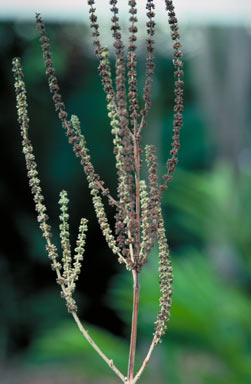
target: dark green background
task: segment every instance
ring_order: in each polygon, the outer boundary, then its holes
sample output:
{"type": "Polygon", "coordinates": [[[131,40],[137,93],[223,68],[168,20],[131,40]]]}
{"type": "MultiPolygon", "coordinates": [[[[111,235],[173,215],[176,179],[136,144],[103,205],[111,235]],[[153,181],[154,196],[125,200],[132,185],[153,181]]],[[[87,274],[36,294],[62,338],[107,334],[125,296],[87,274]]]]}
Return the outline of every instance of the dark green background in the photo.
{"type": "MultiPolygon", "coordinates": [[[[179,165],[172,184],[164,196],[163,204],[166,226],[174,267],[174,290],[172,314],[166,337],[154,353],[152,360],[142,377],[142,382],[161,384],[247,384],[251,382],[251,319],[250,188],[251,175],[250,108],[250,73],[242,63],[249,61],[250,36],[244,28],[188,27],[183,29],[184,41],[185,98],[184,125],[179,165]],[[241,75],[246,70],[245,83],[241,75]]],[[[67,141],[56,115],[48,88],[35,25],[31,23],[0,23],[1,133],[1,192],[0,317],[0,362],[2,383],[116,383],[112,373],[81,337],[59,294],[54,274],[51,270],[33,208],[33,203],[27,181],[19,128],[16,118],[14,87],[11,70],[11,58],[17,56],[22,58],[29,102],[30,132],[54,236],[59,244],[58,228],[59,222],[58,194],[60,190],[67,189],[70,199],[71,242],[76,241],[79,220],[83,216],[89,220],[85,258],[76,296],[80,315],[95,340],[125,373],[129,341],[132,277],[118,263],[107,247],[95,218],[85,176],[67,141]]],[[[97,62],[91,50],[88,26],[72,24],[49,24],[48,29],[57,73],[62,93],[68,112],[79,115],[95,167],[115,195],[116,176],[112,143],[103,90],[97,72],[97,62]]],[[[155,144],[158,149],[160,175],[163,171],[169,153],[172,127],[173,86],[172,61],[169,50],[169,31],[157,33],[156,71],[153,88],[153,105],[143,137],[143,143],[155,144]]],[[[139,323],[137,365],[139,365],[150,343],[158,307],[157,250],[154,250],[142,275],[139,323]]],[[[142,39],[138,61],[140,90],[144,83],[144,47],[142,39]]],[[[107,213],[113,225],[113,209],[107,206],[107,213]]]]}

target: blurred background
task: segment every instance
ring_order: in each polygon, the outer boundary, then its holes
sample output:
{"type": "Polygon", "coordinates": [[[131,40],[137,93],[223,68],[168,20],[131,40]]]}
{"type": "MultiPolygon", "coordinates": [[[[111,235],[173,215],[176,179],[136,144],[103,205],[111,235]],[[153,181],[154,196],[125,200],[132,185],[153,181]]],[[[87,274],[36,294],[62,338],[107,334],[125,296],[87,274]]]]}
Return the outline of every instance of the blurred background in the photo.
{"type": "MultiPolygon", "coordinates": [[[[80,217],[85,216],[89,221],[85,259],[76,294],[80,316],[93,338],[122,371],[126,373],[129,342],[132,296],[132,279],[111,253],[103,239],[93,211],[86,180],[58,121],[47,85],[37,32],[33,19],[35,11],[43,13],[50,39],[58,78],[68,112],[79,115],[95,167],[115,195],[116,189],[114,159],[104,94],[97,71],[97,61],[93,53],[87,5],[78,0],[70,2],[48,1],[13,1],[0,5],[0,86],[1,162],[2,166],[0,190],[1,202],[0,295],[0,361],[1,383],[51,384],[118,383],[117,379],[81,336],[62,300],[45,251],[45,245],[38,226],[27,179],[16,112],[11,60],[15,55],[22,58],[29,103],[30,131],[55,241],[59,245],[58,193],[64,188],[69,192],[70,202],[71,242],[75,244],[80,217]]],[[[185,107],[179,165],[173,181],[163,198],[163,210],[174,269],[174,285],[173,306],[167,333],[162,343],[155,351],[141,381],[147,383],[166,384],[251,384],[251,253],[250,249],[251,209],[251,108],[251,4],[247,1],[215,1],[205,2],[176,0],[177,12],[180,23],[184,55],[185,85],[185,107]]],[[[160,175],[164,173],[172,136],[173,76],[171,42],[163,1],[157,1],[156,65],[152,94],[153,105],[143,136],[143,142],[157,145],[160,175]]],[[[142,274],[136,369],[140,366],[149,346],[158,309],[159,296],[157,248],[152,253],[142,274]]],[[[139,8],[138,77],[141,98],[144,81],[145,47],[145,12],[142,4],[139,8]]],[[[111,44],[109,2],[97,1],[97,13],[101,23],[102,43],[111,44]]],[[[124,39],[126,43],[128,18],[126,1],[119,1],[124,39]]],[[[113,210],[107,205],[107,213],[113,225],[113,210]]]]}

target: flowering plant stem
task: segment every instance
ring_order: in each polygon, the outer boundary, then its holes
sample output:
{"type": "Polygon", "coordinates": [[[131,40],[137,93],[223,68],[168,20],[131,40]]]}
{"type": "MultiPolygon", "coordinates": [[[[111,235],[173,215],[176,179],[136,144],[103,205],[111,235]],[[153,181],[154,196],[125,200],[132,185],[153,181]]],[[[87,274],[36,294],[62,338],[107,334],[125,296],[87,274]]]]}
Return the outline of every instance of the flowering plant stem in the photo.
{"type": "Polygon", "coordinates": [[[13,62],[18,119],[21,128],[22,142],[30,186],[34,201],[39,225],[46,242],[46,247],[52,268],[56,273],[56,280],[61,288],[61,294],[80,331],[85,338],[123,383],[134,384],[138,381],[148,363],[155,346],[161,342],[167,328],[172,301],[172,268],[161,208],[161,195],[171,180],[178,160],[177,156],[180,145],[180,130],[183,124],[183,67],[179,30],[172,0],[165,0],[173,43],[173,62],[175,69],[174,75],[176,78],[174,90],[175,95],[172,146],[167,164],[167,172],[163,177],[163,183],[159,184],[156,148],[152,145],[145,145],[145,159],[148,171],[148,180],[141,179],[142,158],[144,153],[141,143],[141,132],[147,123],[146,118],[151,106],[151,87],[155,65],[153,57],[155,25],[154,0],[146,0],[147,19],[146,60],[146,77],[143,98],[143,106],[140,110],[137,80],[136,42],[137,38],[137,0],[128,0],[130,18],[128,52],[126,62],[118,14],[117,0],[110,0],[115,54],[115,88],[113,82],[108,47],[101,45],[94,0],[87,0],[96,55],[99,61],[98,69],[106,96],[108,113],[113,138],[115,161],[117,172],[117,198],[113,197],[101,178],[95,171],[80,124],[79,118],[73,114],[69,120],[56,77],[49,40],[40,14],[36,14],[36,21],[44,58],[49,87],[56,110],[69,142],[73,147],[75,155],[79,158],[87,179],[96,215],[107,244],[117,257],[120,264],[125,264],[127,270],[132,271],[133,285],[133,300],[131,330],[127,376],[123,374],[92,339],[77,315],[77,306],[73,296],[79,276],[84,256],[87,225],[87,219],[81,218],[78,236],[73,256],[70,241],[68,206],[69,200],[66,190],[61,191],[59,200],[60,212],[60,234],[62,254],[59,259],[57,248],[51,239],[52,235],[45,204],[32,145],[28,134],[29,122],[25,84],[20,59],[14,57],[13,62]],[[150,347],[146,356],[138,372],[134,375],[140,290],[139,275],[155,242],[158,241],[159,275],[161,296],[159,300],[160,306],[150,347]],[[115,231],[110,226],[103,201],[103,197],[108,198],[108,203],[116,209],[115,217],[115,231]]]}
{"type": "MultiPolygon", "coordinates": [[[[130,348],[129,355],[128,372],[128,376],[129,384],[132,384],[134,370],[135,360],[136,345],[137,333],[138,311],[139,307],[139,293],[140,289],[139,280],[139,271],[136,269],[132,269],[133,285],[133,301],[132,320],[131,331],[130,348]]],[[[137,123],[134,119],[134,133],[133,137],[134,145],[135,176],[135,180],[136,192],[135,196],[136,216],[137,228],[138,226],[137,236],[135,240],[135,250],[137,253],[133,258],[134,262],[139,261],[140,239],[140,164],[139,145],[136,137],[137,131],[137,123]]]]}
{"type": "Polygon", "coordinates": [[[129,384],[133,384],[133,377],[135,361],[136,342],[137,334],[137,322],[138,318],[139,298],[139,293],[140,289],[139,282],[139,273],[133,269],[132,273],[133,277],[133,307],[132,316],[131,335],[130,348],[129,357],[128,372],[128,376],[129,384]]]}

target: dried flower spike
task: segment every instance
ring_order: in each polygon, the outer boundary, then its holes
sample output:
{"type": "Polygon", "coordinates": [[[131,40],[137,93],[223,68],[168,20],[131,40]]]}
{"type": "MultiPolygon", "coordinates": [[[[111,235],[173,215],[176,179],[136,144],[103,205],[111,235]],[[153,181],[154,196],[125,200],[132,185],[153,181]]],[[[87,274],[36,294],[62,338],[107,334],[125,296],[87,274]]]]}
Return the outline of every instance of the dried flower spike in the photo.
{"type": "Polygon", "coordinates": [[[160,343],[167,329],[172,301],[172,285],[173,279],[171,262],[161,209],[161,194],[167,187],[167,183],[171,181],[178,159],[177,155],[180,145],[180,130],[183,124],[183,65],[179,30],[173,2],[165,0],[173,45],[173,60],[175,81],[174,88],[175,97],[172,146],[167,164],[167,172],[163,177],[163,184],[159,185],[156,150],[153,145],[145,145],[145,158],[148,171],[148,179],[142,180],[141,175],[143,149],[141,143],[141,131],[147,122],[146,118],[151,106],[151,90],[155,65],[154,59],[155,9],[154,0],[146,0],[146,53],[145,82],[143,96],[144,104],[140,111],[138,99],[137,66],[136,46],[138,29],[137,6],[136,0],[128,0],[129,22],[129,39],[127,47],[123,44],[119,15],[118,0],[110,0],[112,16],[111,33],[114,40],[113,46],[115,50],[115,79],[113,79],[108,47],[101,45],[99,25],[94,0],[87,0],[95,53],[99,61],[98,69],[105,94],[113,139],[115,160],[117,172],[117,200],[112,197],[109,190],[94,169],[84,135],[81,131],[78,117],[73,115],[69,121],[56,76],[49,40],[40,14],[36,14],[36,22],[39,33],[49,86],[54,105],[69,142],[80,161],[87,179],[96,215],[106,242],[121,263],[125,264],[126,268],[132,272],[133,282],[133,300],[131,334],[127,375],[123,375],[111,359],[109,359],[95,343],[83,326],[77,315],[77,306],[73,296],[80,273],[85,249],[87,220],[82,217],[75,249],[71,250],[68,206],[69,200],[66,191],[61,191],[59,200],[60,212],[60,233],[62,252],[62,258],[59,262],[56,246],[51,242],[51,229],[49,225],[33,150],[28,134],[29,123],[26,94],[22,71],[19,59],[13,59],[13,68],[17,101],[18,120],[20,124],[29,182],[34,199],[39,224],[46,242],[46,248],[57,276],[57,281],[61,288],[61,295],[66,301],[67,307],[77,324],[81,333],[124,384],[135,384],[141,376],[156,345],[160,343]],[[158,313],[151,345],[140,369],[134,373],[139,303],[139,279],[140,273],[157,239],[158,245],[160,289],[160,309],[158,313]],[[114,215],[115,223],[114,235],[108,220],[103,202],[103,196],[116,210],[114,215]],[[125,58],[125,47],[129,53],[125,58]]]}

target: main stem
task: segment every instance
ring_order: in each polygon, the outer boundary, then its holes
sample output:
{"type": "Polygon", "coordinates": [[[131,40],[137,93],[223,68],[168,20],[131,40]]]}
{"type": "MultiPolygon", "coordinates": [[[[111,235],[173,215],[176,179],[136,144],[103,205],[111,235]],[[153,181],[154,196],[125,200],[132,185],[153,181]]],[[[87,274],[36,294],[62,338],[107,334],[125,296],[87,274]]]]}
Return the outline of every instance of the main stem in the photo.
{"type": "Polygon", "coordinates": [[[133,289],[134,289],[133,300],[133,304],[132,323],[131,332],[130,351],[129,355],[128,374],[128,384],[132,384],[133,382],[133,378],[135,359],[136,344],[137,330],[138,309],[139,301],[139,292],[140,288],[139,283],[139,273],[135,270],[132,271],[132,272],[134,284],[133,289]]]}
{"type": "Polygon", "coordinates": [[[140,187],[140,164],[139,143],[137,139],[137,122],[135,118],[134,123],[134,136],[133,134],[134,142],[134,150],[135,172],[136,198],[136,221],[138,226],[135,241],[135,253],[134,257],[135,263],[135,268],[132,269],[133,283],[134,281],[133,290],[133,304],[132,319],[131,334],[130,347],[128,369],[128,383],[131,384],[133,383],[133,378],[135,359],[136,344],[137,332],[138,308],[139,304],[139,292],[140,288],[139,283],[139,272],[137,269],[137,263],[139,262],[140,244],[140,187]]]}

